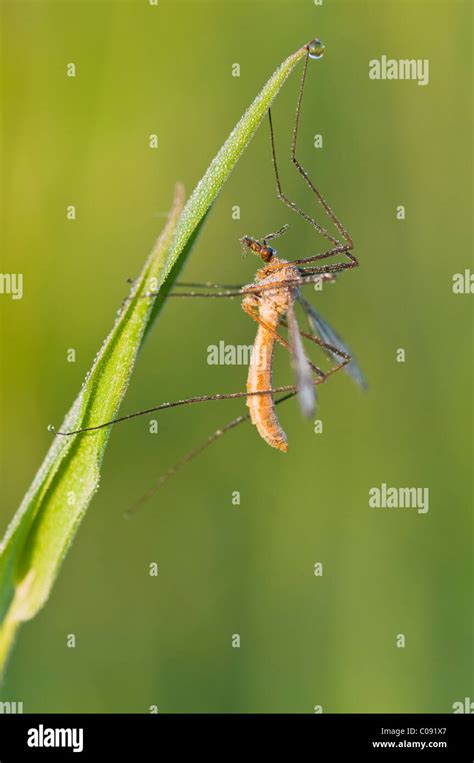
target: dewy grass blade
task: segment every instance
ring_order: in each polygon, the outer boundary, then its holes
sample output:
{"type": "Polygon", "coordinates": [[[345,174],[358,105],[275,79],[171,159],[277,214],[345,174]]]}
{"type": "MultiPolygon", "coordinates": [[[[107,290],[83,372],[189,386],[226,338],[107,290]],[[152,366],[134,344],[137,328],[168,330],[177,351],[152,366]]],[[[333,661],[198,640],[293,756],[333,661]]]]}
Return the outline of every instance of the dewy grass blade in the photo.
{"type": "MultiPolygon", "coordinates": [[[[62,430],[76,429],[112,418],[116,415],[127,388],[139,349],[194,242],[212,204],[281,87],[297,63],[308,51],[306,44],[285,60],[271,77],[242,117],[216,156],[184,207],[184,191],[178,185],[168,221],[120,313],[113,328],[99,352],[77,398],[61,426],[62,430]],[[157,297],[141,298],[151,285],[157,297]]],[[[90,502],[99,485],[101,464],[110,433],[110,429],[102,429],[90,436],[66,438],[56,437],[10,525],[0,546],[0,672],[4,666],[19,624],[33,617],[46,602],[63,559],[90,502]]]]}

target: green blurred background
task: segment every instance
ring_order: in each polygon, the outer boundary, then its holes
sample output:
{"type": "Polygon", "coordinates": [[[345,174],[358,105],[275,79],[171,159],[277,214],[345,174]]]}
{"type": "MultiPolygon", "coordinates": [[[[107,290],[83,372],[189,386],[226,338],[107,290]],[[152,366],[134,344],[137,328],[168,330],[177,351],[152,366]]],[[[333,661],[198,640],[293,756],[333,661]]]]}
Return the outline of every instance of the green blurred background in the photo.
{"type": "MultiPolygon", "coordinates": [[[[323,434],[315,434],[293,400],[278,410],[291,447],[285,456],[267,446],[248,423],[228,435],[173,479],[131,523],[121,513],[181,455],[246,408],[241,400],[164,412],[157,436],[148,435],[148,418],[116,427],[107,450],[100,490],[78,532],[46,608],[21,630],[0,698],[24,703],[24,711],[147,712],[151,704],[163,712],[311,712],[317,704],[327,712],[443,712],[472,694],[472,297],[452,294],[452,275],[472,266],[470,258],[471,173],[470,2],[458,2],[274,1],[185,2],[181,0],[84,2],[2,2],[3,169],[2,272],[24,272],[24,300],[1,297],[1,528],[2,534],[50,444],[47,423],[59,423],[76,394],[128,288],[125,279],[137,274],[161,227],[177,180],[190,192],[248,104],[282,59],[317,35],[327,45],[324,59],[310,64],[300,139],[300,157],[354,238],[361,266],[321,292],[305,291],[356,352],[371,387],[364,395],[342,374],[319,390],[323,434]],[[368,61],[381,56],[430,59],[430,83],[369,81],[368,61]],[[430,512],[368,508],[368,490],[381,484],[430,488],[430,512]],[[77,206],[77,221],[65,220],[69,203],[77,206]],[[65,77],[68,62],[77,63],[76,79],[65,77]],[[148,148],[149,133],[159,134],[159,149],[148,148]],[[406,205],[406,221],[395,220],[398,204],[406,205]],[[313,148],[314,134],[323,134],[324,149],[313,148]],[[230,647],[233,633],[241,634],[241,649],[230,647]],[[325,565],[322,578],[312,574],[316,561],[325,565]],[[77,363],[66,362],[67,349],[76,349],[77,363]],[[77,648],[67,649],[68,633],[76,634],[77,648]],[[151,562],[159,563],[158,578],[147,574],[151,562]],[[395,647],[398,633],[406,634],[406,648],[395,647]],[[241,506],[232,505],[232,491],[241,491],[241,506]],[[399,347],[406,350],[406,363],[395,362],[399,347]],[[231,77],[233,63],[240,63],[241,77],[231,77]]],[[[207,365],[208,344],[251,344],[256,329],[235,301],[170,301],[144,347],[122,410],[126,412],[185,396],[245,389],[246,367],[207,365]]],[[[240,256],[239,236],[261,236],[289,221],[291,229],[278,245],[281,256],[295,259],[323,250],[324,242],[275,198],[267,125],[263,124],[219,197],[182,276],[186,280],[244,283],[252,279],[258,261],[240,256]],[[241,220],[232,219],[232,206],[241,206],[241,220]]],[[[316,203],[288,161],[299,71],[293,74],[275,104],[274,116],[285,190],[310,212],[316,203]]],[[[278,351],[276,382],[292,379],[287,356],[278,351]]]]}

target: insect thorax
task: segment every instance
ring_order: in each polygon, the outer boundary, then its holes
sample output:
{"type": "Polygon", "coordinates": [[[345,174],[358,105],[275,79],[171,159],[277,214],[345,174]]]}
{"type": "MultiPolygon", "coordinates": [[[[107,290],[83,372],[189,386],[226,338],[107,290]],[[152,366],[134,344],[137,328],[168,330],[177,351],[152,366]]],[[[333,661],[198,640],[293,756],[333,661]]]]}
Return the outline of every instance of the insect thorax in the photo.
{"type": "Polygon", "coordinates": [[[299,277],[299,272],[291,263],[274,256],[270,264],[258,270],[255,279],[255,283],[267,286],[274,283],[276,289],[266,288],[259,294],[255,295],[261,308],[265,303],[269,308],[273,308],[278,314],[283,315],[294,301],[296,297],[296,288],[285,283],[290,280],[297,280],[299,277]],[[275,267],[285,265],[285,267],[275,267]]]}

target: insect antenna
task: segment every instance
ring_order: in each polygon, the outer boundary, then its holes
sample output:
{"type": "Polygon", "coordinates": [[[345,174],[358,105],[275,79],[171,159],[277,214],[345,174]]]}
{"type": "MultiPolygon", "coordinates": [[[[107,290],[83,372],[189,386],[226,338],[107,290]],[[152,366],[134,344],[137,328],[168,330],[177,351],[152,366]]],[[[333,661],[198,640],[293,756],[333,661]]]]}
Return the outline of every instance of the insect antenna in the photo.
{"type": "Polygon", "coordinates": [[[288,230],[289,226],[288,224],[284,224],[280,229],[265,236],[261,239],[264,243],[271,240],[282,235],[288,230]]]}

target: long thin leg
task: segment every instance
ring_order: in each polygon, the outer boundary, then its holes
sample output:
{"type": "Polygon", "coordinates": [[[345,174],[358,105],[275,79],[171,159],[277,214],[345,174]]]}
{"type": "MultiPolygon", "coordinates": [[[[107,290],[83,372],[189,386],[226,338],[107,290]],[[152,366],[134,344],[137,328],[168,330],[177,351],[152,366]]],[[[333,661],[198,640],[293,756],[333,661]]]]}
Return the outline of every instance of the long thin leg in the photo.
{"type": "MultiPolygon", "coordinates": [[[[315,334],[311,334],[302,330],[298,326],[298,333],[319,346],[323,349],[340,357],[342,361],[325,372],[308,360],[311,370],[320,378],[321,384],[330,375],[346,366],[352,359],[351,355],[346,352],[323,340],[315,334]]],[[[252,306],[248,305],[244,302],[242,306],[244,310],[250,317],[267,331],[274,336],[277,341],[287,350],[291,353],[294,353],[288,342],[281,337],[275,330],[264,321],[253,311],[252,306]]],[[[280,324],[289,329],[288,321],[280,317],[280,324]]],[[[304,300],[303,304],[308,304],[304,300]]]]}
{"type": "MultiPolygon", "coordinates": [[[[251,306],[245,304],[245,301],[242,305],[244,310],[256,323],[262,327],[269,333],[287,350],[292,353],[289,343],[283,338],[268,324],[260,318],[258,314],[255,313],[251,306]]],[[[313,372],[318,376],[324,379],[326,375],[324,372],[308,360],[308,362],[313,372]]],[[[304,333],[300,331],[300,335],[304,333]]],[[[287,323],[283,324],[287,326],[287,323]]]]}
{"type": "MultiPolygon", "coordinates": [[[[198,283],[194,282],[181,282],[174,285],[177,287],[198,289],[209,288],[222,289],[226,291],[204,292],[188,292],[172,291],[166,296],[176,298],[232,298],[247,293],[257,293],[265,289],[273,289],[278,288],[273,284],[252,287],[248,285],[215,284],[211,282],[198,283]]],[[[349,258],[349,262],[345,262],[313,268],[301,268],[301,277],[326,275],[359,266],[357,258],[348,249],[348,245],[344,244],[313,256],[292,261],[292,265],[298,266],[326,259],[340,253],[344,253],[349,258]]],[[[288,280],[279,283],[279,286],[294,285],[302,285],[304,280],[288,280]]],[[[152,291],[147,291],[138,298],[149,298],[158,294],[152,291]]],[[[271,268],[275,271],[287,266],[287,263],[280,263],[271,268]]],[[[279,234],[278,230],[275,234],[269,234],[265,240],[267,240],[273,236],[279,234]]]]}
{"type": "Polygon", "coordinates": [[[276,156],[274,136],[272,116],[270,108],[268,112],[270,129],[272,152],[272,156],[276,182],[278,198],[291,209],[302,217],[323,236],[335,245],[339,245],[340,243],[337,238],[331,234],[318,222],[301,209],[283,193],[281,184],[276,156]]]}
{"type": "Polygon", "coordinates": [[[348,364],[345,369],[346,373],[363,389],[367,389],[367,383],[363,373],[350,349],[331,326],[313,307],[300,293],[297,298],[306,313],[312,331],[323,340],[323,347],[332,359],[336,359],[341,356],[341,352],[349,359],[348,364]],[[334,353],[334,346],[339,347],[339,352],[334,353]]]}
{"type": "MultiPolygon", "coordinates": [[[[247,284],[240,286],[234,290],[229,290],[221,292],[172,292],[167,295],[168,297],[191,298],[233,298],[245,296],[247,294],[260,294],[264,291],[277,290],[283,287],[297,286],[319,282],[322,276],[327,276],[327,280],[333,280],[332,274],[348,269],[357,267],[359,263],[354,256],[350,253],[351,260],[348,262],[338,263],[312,268],[301,268],[300,272],[301,277],[280,281],[276,284],[271,283],[258,285],[256,284],[247,284]]],[[[144,298],[155,296],[155,292],[149,292],[141,296],[144,298]]],[[[306,262],[306,260],[297,260],[296,263],[306,262]]]]}
{"type": "Polygon", "coordinates": [[[151,498],[157,491],[162,486],[182,468],[202,452],[210,445],[226,433],[237,426],[250,418],[250,414],[238,417],[222,428],[217,430],[212,434],[200,445],[190,451],[159,478],[124,514],[127,519],[138,511],[142,504],[151,498]]]}
{"type": "MultiPolygon", "coordinates": [[[[324,374],[327,375],[349,363],[352,359],[352,356],[346,352],[324,341],[318,336],[299,329],[300,335],[311,341],[327,351],[337,355],[343,359],[342,363],[338,365],[332,370],[324,374]]],[[[281,323],[284,327],[288,327],[287,322],[282,318],[281,323]]]]}
{"type": "MultiPolygon", "coordinates": [[[[229,290],[222,292],[172,292],[168,293],[167,297],[180,298],[234,298],[237,296],[242,296],[244,293],[241,286],[239,286],[234,290],[229,290]]],[[[140,295],[144,298],[148,298],[156,295],[155,291],[146,293],[148,294],[140,295]]]]}
{"type": "MultiPolygon", "coordinates": [[[[325,372],[313,364],[309,361],[311,367],[314,372],[324,380],[328,376],[348,364],[352,360],[351,355],[329,343],[322,340],[319,336],[303,331],[298,327],[299,334],[324,349],[342,358],[342,362],[325,372]]],[[[289,343],[285,340],[270,326],[251,310],[253,308],[244,304],[242,306],[245,312],[256,322],[275,337],[283,347],[291,353],[292,351],[289,343]]],[[[280,324],[289,329],[287,320],[280,318],[280,324]]]]}
{"type": "Polygon", "coordinates": [[[275,142],[271,109],[269,109],[269,121],[273,164],[277,188],[277,195],[284,203],[308,222],[322,235],[336,245],[335,249],[325,254],[325,256],[332,256],[338,253],[346,253],[353,248],[353,240],[330,206],[311,180],[308,174],[296,157],[296,150],[301,108],[307,69],[308,57],[306,57],[300,86],[296,109],[295,122],[292,136],[291,153],[291,161],[315,195],[327,215],[347,244],[342,244],[319,223],[302,210],[283,193],[280,179],[276,154],[275,142]]]}
{"type": "Polygon", "coordinates": [[[259,325],[262,327],[278,341],[285,349],[290,350],[289,346],[285,339],[278,334],[272,327],[260,318],[253,307],[245,303],[245,300],[242,304],[242,308],[246,313],[250,317],[259,325]]]}
{"type": "MultiPolygon", "coordinates": [[[[220,400],[244,398],[251,395],[257,395],[274,394],[297,391],[297,385],[283,385],[279,387],[251,392],[242,392],[191,397],[172,402],[166,402],[156,406],[119,417],[100,424],[66,432],[58,431],[54,433],[63,436],[71,436],[83,433],[97,431],[112,425],[155,412],[190,404],[220,400]]],[[[322,383],[330,375],[342,368],[350,361],[350,356],[333,346],[322,341],[319,337],[300,330],[301,335],[313,342],[343,358],[342,362],[325,372],[313,365],[313,369],[319,378],[315,380],[315,384],[322,383]]],[[[288,344],[283,338],[279,337],[285,349],[290,349],[288,344]]],[[[282,320],[283,325],[287,324],[282,320]]],[[[54,428],[49,431],[54,432],[54,428]]]]}
{"type": "Polygon", "coordinates": [[[145,415],[163,410],[169,409],[191,404],[218,400],[235,399],[244,398],[250,395],[256,395],[277,394],[281,392],[289,392],[296,391],[296,385],[284,385],[279,387],[266,390],[261,390],[253,392],[241,392],[201,396],[197,396],[172,402],[166,402],[156,406],[119,417],[100,424],[66,432],[60,431],[55,432],[53,428],[50,427],[49,431],[62,436],[70,436],[83,433],[97,431],[112,425],[145,415]]]}
{"type": "MultiPolygon", "coordinates": [[[[352,264],[342,263],[346,267],[357,267],[359,264],[357,259],[353,253],[349,250],[350,248],[348,244],[342,244],[329,250],[309,257],[291,261],[291,264],[296,266],[310,263],[330,258],[338,254],[344,254],[352,264]]],[[[288,266],[288,263],[280,263],[276,264],[272,267],[271,262],[267,267],[276,271],[288,266]]],[[[309,272],[313,270],[312,268],[308,268],[309,272]]],[[[324,266],[328,268],[332,266],[324,266]]],[[[328,270],[324,272],[332,272],[328,270]]],[[[303,272],[306,269],[302,268],[303,272]]]]}
{"type": "Polygon", "coordinates": [[[217,284],[213,282],[176,282],[173,286],[173,288],[204,288],[208,289],[212,288],[229,290],[242,288],[242,284],[217,284]]]}
{"type": "MultiPolygon", "coordinates": [[[[245,296],[247,294],[259,294],[265,291],[273,290],[276,291],[281,287],[292,286],[298,286],[318,282],[321,276],[324,275],[338,272],[358,266],[358,263],[354,256],[352,261],[339,263],[308,269],[308,275],[302,275],[306,272],[302,269],[302,274],[301,278],[288,279],[284,281],[280,281],[276,284],[271,283],[259,285],[245,285],[238,289],[221,292],[213,292],[207,293],[199,292],[171,292],[166,297],[193,298],[232,298],[245,296]]],[[[155,291],[146,294],[140,296],[145,299],[156,295],[155,291]]]]}
{"type": "Polygon", "coordinates": [[[297,139],[300,119],[302,101],[306,76],[308,61],[308,55],[305,59],[296,110],[295,123],[293,131],[291,151],[291,160],[310,188],[314,192],[327,215],[335,225],[340,234],[349,245],[350,250],[353,248],[353,242],[351,237],[334,212],[325,199],[312,182],[307,172],[301,165],[296,156],[297,139]]]}
{"type": "MultiPolygon", "coordinates": [[[[180,470],[222,436],[240,424],[250,419],[250,413],[236,418],[225,426],[217,430],[212,434],[200,445],[190,451],[166,472],[133,504],[131,508],[124,513],[125,518],[129,518],[139,511],[142,505],[148,500],[170,479],[180,470]]],[[[295,396],[296,390],[275,401],[275,406],[295,396]]]]}
{"type": "Polygon", "coordinates": [[[258,313],[258,304],[244,299],[242,306],[245,312],[288,350],[293,357],[298,379],[298,390],[301,397],[305,401],[302,408],[305,415],[311,415],[314,408],[314,394],[312,387],[311,371],[320,377],[320,382],[325,381],[328,375],[346,366],[351,360],[351,356],[345,352],[324,341],[316,335],[311,335],[299,329],[292,307],[288,309],[287,321],[280,317],[279,323],[287,327],[292,338],[291,347],[278,333],[274,328],[261,319],[258,313]],[[343,358],[342,362],[333,367],[326,374],[309,360],[304,352],[299,336],[304,336],[325,349],[326,351],[343,358]]]}
{"type": "MultiPolygon", "coordinates": [[[[190,451],[166,472],[134,503],[130,509],[125,512],[125,517],[129,518],[135,514],[141,507],[148,500],[170,479],[179,471],[214,442],[229,431],[244,422],[250,420],[250,414],[242,415],[233,420],[225,426],[217,430],[212,434],[200,445],[190,451]]],[[[325,377],[330,375],[343,368],[350,360],[350,356],[343,352],[324,342],[318,337],[307,333],[300,330],[300,334],[320,345],[327,348],[345,358],[341,363],[326,372],[325,377]]],[[[276,401],[275,406],[293,397],[297,394],[297,389],[295,386],[288,394],[276,401]]],[[[317,379],[314,384],[318,384],[317,379]]]]}
{"type": "Polygon", "coordinates": [[[240,291],[234,292],[231,291],[222,293],[222,296],[236,296],[255,293],[259,294],[264,291],[272,290],[276,291],[283,286],[298,286],[318,282],[322,276],[358,266],[358,261],[352,262],[336,263],[310,269],[310,273],[308,276],[304,275],[305,270],[301,269],[301,278],[293,278],[278,282],[277,284],[270,283],[264,284],[246,285],[240,291]]]}

